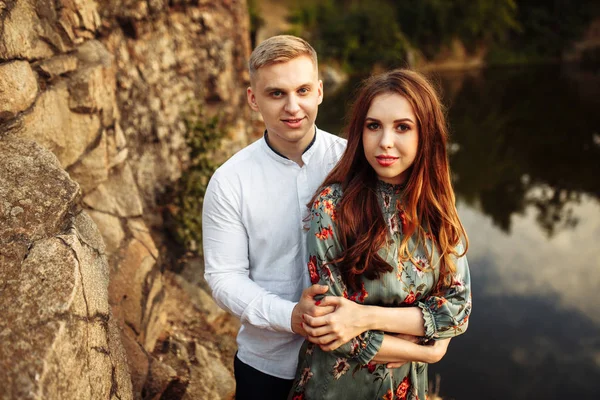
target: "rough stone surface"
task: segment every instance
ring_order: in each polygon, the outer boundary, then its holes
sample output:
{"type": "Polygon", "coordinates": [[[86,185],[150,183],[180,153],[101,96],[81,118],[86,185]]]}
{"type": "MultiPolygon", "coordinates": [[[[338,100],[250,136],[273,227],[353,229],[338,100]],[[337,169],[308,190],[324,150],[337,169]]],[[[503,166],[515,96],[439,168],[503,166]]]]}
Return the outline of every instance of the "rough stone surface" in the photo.
{"type": "Polygon", "coordinates": [[[97,10],[96,2],[81,0],[15,0],[7,2],[9,6],[2,15],[4,32],[0,37],[0,59],[35,59],[48,58],[57,53],[64,53],[71,50],[77,45],[88,39],[92,39],[101,22],[97,10]]]}
{"type": "MultiPolygon", "coordinates": [[[[249,82],[246,63],[250,50],[246,1],[240,0],[147,0],[0,0],[0,127],[0,221],[0,287],[11,291],[11,296],[0,296],[0,309],[7,308],[4,298],[30,305],[12,310],[10,324],[0,321],[0,339],[18,345],[0,349],[0,382],[12,387],[3,398],[157,398],[230,398],[233,390],[231,367],[237,322],[217,307],[200,285],[164,276],[173,259],[161,217],[166,195],[189,164],[185,121],[200,112],[211,117],[218,113],[224,136],[220,157],[231,154],[254,138],[253,115],[246,104],[245,89],[249,82]],[[30,323],[26,313],[46,318],[30,329],[12,326],[16,317],[24,324],[30,323]],[[55,296],[45,301],[18,294],[24,288],[39,296],[55,296]],[[105,377],[109,371],[111,386],[106,392],[105,377]],[[20,359],[19,368],[11,366],[12,359],[20,359]],[[9,69],[19,66],[22,78],[9,69]],[[92,220],[98,224],[100,235],[95,230],[92,220]],[[198,320],[191,326],[186,319],[198,320]],[[42,173],[46,168],[55,175],[42,173]]],[[[198,269],[189,275],[202,275],[198,269]]]]}
{"type": "Polygon", "coordinates": [[[59,55],[49,59],[41,61],[38,66],[42,74],[49,78],[48,79],[52,80],[57,77],[66,73],[71,72],[76,70],[78,66],[78,58],[71,54],[66,54],[62,55],[59,55]]]}
{"type": "Polygon", "coordinates": [[[77,112],[94,113],[100,113],[104,127],[114,123],[116,116],[116,84],[115,71],[113,63],[113,57],[101,42],[94,40],[90,40],[78,47],[76,53],[80,67],[69,77],[69,105],[70,109],[77,112]]]}
{"type": "Polygon", "coordinates": [[[64,82],[60,82],[55,86],[41,93],[31,113],[24,116],[17,131],[17,135],[34,140],[54,153],[60,161],[65,169],[75,163],[92,143],[96,140],[100,133],[100,117],[95,114],[83,114],[70,111],[68,88],[64,82]]]}
{"type": "Polygon", "coordinates": [[[131,239],[121,252],[122,261],[118,264],[118,270],[112,270],[110,284],[110,301],[113,308],[119,309],[119,313],[123,318],[126,324],[130,326],[138,336],[142,331],[142,320],[144,315],[143,310],[145,306],[145,293],[147,289],[147,279],[155,264],[156,260],[142,243],[135,239],[131,239]]]}
{"type": "Polygon", "coordinates": [[[108,301],[108,267],[102,238],[91,218],[77,207],[79,188],[60,167],[55,156],[34,143],[10,136],[0,141],[0,196],[3,200],[3,212],[0,221],[0,280],[3,290],[0,300],[0,335],[7,346],[0,346],[0,379],[3,388],[2,399],[36,399],[49,398],[72,399],[88,399],[109,398],[113,393],[122,399],[132,398],[128,369],[119,338],[110,328],[112,318],[108,301]],[[13,210],[17,207],[21,210],[15,217],[13,210]],[[18,250],[4,252],[11,247],[18,250]]]}
{"type": "Polygon", "coordinates": [[[109,166],[107,140],[107,136],[106,132],[102,132],[96,145],[91,144],[92,148],[85,154],[74,164],[70,166],[67,170],[72,179],[78,182],[83,192],[88,193],[92,191],[103,182],[109,179],[109,166]]]}
{"type": "Polygon", "coordinates": [[[116,215],[122,217],[130,217],[141,216],[143,211],[142,206],[131,168],[126,162],[121,166],[116,167],[112,170],[108,181],[100,185],[92,192],[83,199],[85,205],[94,210],[100,211],[116,215]]]}
{"type": "MultiPolygon", "coordinates": [[[[179,178],[188,161],[185,143],[185,115],[194,112],[193,104],[198,102],[209,115],[219,112],[224,125],[236,129],[227,129],[228,151],[232,153],[248,143],[249,133],[254,129],[246,123],[250,120],[250,110],[246,103],[245,89],[249,83],[246,63],[250,48],[246,4],[242,1],[224,1],[200,2],[188,0],[178,1],[176,7],[168,7],[164,1],[122,3],[116,0],[106,0],[99,10],[107,24],[112,22],[111,30],[103,40],[108,50],[114,55],[117,68],[117,101],[121,116],[120,124],[127,138],[130,162],[146,209],[154,209],[161,194],[179,178]]],[[[162,220],[146,220],[151,226],[160,225],[162,220]]]]}
{"type": "Polygon", "coordinates": [[[27,61],[14,61],[0,65],[0,120],[13,118],[19,113],[29,108],[33,103],[38,92],[38,87],[35,74],[27,61]]]}
{"type": "MultiPolygon", "coordinates": [[[[235,383],[232,374],[232,360],[235,349],[235,335],[217,331],[205,318],[205,313],[197,305],[204,300],[197,296],[203,290],[176,275],[166,272],[165,277],[165,296],[160,312],[168,315],[163,330],[152,354],[157,359],[171,366],[177,374],[174,380],[163,393],[164,398],[180,396],[184,399],[234,399],[235,383]]],[[[240,326],[232,320],[230,324],[234,329],[240,326]]]]}
{"type": "Polygon", "coordinates": [[[106,253],[110,256],[118,250],[122,241],[125,237],[125,233],[122,229],[120,219],[115,216],[101,212],[92,210],[88,210],[87,212],[96,224],[102,235],[106,248],[106,253]]]}

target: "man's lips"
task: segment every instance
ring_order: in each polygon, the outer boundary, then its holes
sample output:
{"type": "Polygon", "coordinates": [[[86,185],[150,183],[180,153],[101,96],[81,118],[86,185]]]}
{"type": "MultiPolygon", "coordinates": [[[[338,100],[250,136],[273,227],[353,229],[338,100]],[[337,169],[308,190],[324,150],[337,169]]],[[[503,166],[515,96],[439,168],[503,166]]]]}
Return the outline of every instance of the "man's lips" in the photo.
{"type": "Polygon", "coordinates": [[[282,119],[281,121],[285,123],[288,126],[293,128],[301,126],[301,125],[303,121],[306,117],[302,117],[304,118],[292,118],[282,119]]]}
{"type": "Polygon", "coordinates": [[[376,158],[379,164],[383,166],[389,166],[396,162],[397,161],[399,157],[397,157],[386,155],[379,155],[381,156],[376,156],[376,158]]]}

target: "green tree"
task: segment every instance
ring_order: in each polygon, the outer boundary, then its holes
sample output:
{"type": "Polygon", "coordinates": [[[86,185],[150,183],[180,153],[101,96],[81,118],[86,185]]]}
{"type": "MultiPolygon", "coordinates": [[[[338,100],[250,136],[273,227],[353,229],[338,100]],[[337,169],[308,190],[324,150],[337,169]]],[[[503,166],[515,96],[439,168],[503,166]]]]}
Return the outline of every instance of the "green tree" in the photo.
{"type": "Polygon", "coordinates": [[[407,49],[407,42],[395,18],[395,11],[389,2],[381,0],[366,2],[360,1],[326,0],[324,1],[307,3],[295,10],[292,15],[291,20],[296,26],[294,33],[300,33],[311,41],[322,59],[335,59],[347,70],[353,72],[359,72],[371,70],[375,64],[387,67],[396,67],[402,65],[407,49]]]}

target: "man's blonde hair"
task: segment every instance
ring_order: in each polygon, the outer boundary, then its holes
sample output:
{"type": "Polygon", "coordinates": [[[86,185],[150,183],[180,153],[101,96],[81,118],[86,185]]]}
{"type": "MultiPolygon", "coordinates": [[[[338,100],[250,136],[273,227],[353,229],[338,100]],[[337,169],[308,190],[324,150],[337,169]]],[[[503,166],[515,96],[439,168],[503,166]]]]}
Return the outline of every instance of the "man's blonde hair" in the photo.
{"type": "Polygon", "coordinates": [[[260,43],[253,51],[249,60],[249,70],[251,82],[254,82],[258,69],[264,66],[282,62],[286,62],[301,56],[308,56],[312,61],[316,69],[318,65],[316,52],[312,46],[303,39],[295,36],[287,35],[277,35],[269,38],[260,43]]]}

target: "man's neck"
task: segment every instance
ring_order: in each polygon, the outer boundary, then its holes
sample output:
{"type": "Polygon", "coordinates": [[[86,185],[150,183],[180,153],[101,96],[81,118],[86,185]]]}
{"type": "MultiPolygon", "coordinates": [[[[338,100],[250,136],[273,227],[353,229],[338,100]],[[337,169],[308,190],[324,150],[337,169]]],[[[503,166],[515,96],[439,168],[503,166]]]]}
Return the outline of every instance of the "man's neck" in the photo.
{"type": "Polygon", "coordinates": [[[302,167],[304,164],[302,157],[303,153],[314,143],[316,132],[316,128],[313,127],[312,135],[306,137],[308,139],[297,142],[273,141],[271,136],[268,135],[268,130],[265,134],[265,139],[270,148],[281,156],[293,161],[302,167]]]}

